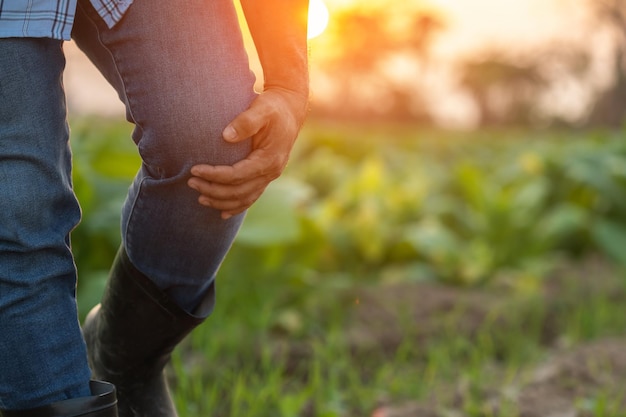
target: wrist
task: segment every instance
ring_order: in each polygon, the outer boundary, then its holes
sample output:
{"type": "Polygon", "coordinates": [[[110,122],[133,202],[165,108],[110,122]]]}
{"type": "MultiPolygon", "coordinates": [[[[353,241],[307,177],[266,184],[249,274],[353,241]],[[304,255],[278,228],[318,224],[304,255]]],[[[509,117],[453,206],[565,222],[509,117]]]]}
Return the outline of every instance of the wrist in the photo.
{"type": "Polygon", "coordinates": [[[286,87],[275,85],[267,85],[264,89],[263,93],[267,98],[276,111],[284,117],[292,117],[299,128],[302,125],[308,113],[309,107],[309,92],[308,87],[300,86],[298,88],[286,87]]]}

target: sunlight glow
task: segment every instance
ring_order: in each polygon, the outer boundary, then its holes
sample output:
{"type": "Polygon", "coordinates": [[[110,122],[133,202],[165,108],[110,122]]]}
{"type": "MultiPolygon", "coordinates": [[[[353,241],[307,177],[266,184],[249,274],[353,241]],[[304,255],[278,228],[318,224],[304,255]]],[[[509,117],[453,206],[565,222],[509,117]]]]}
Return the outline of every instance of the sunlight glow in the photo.
{"type": "Polygon", "coordinates": [[[329,12],[327,7],[323,0],[309,0],[308,27],[308,38],[311,39],[316,37],[322,34],[328,25],[329,21],[329,12]]]}

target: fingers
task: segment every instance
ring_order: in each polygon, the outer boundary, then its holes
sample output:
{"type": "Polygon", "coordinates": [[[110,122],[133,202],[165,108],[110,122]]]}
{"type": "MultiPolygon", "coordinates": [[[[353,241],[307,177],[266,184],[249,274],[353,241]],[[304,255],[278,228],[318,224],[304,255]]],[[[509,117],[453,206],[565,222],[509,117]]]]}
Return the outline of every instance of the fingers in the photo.
{"type": "Polygon", "coordinates": [[[227,214],[233,215],[242,212],[251,206],[261,195],[265,189],[268,183],[261,179],[235,186],[212,183],[196,178],[192,178],[189,182],[190,187],[201,193],[198,199],[199,203],[204,206],[213,208],[227,214]]]}
{"type": "Polygon", "coordinates": [[[278,167],[280,162],[271,163],[271,158],[263,156],[264,151],[258,150],[252,152],[249,157],[231,166],[222,166],[200,165],[194,166],[191,171],[192,176],[188,181],[188,186],[200,193],[198,200],[200,204],[222,211],[222,218],[229,214],[233,215],[242,212],[251,206],[260,196],[271,181],[278,177],[281,171],[278,167]]]}
{"type": "Polygon", "coordinates": [[[263,107],[253,103],[249,109],[239,114],[223,131],[222,135],[225,141],[233,143],[241,141],[247,138],[252,137],[262,130],[266,123],[266,118],[263,114],[263,107]]]}
{"type": "Polygon", "coordinates": [[[222,132],[223,139],[228,142],[237,142],[251,137],[253,150],[247,157],[231,166],[218,166],[205,164],[197,165],[192,168],[188,185],[200,193],[198,201],[202,204],[222,211],[222,217],[227,218],[248,208],[258,199],[270,182],[279,177],[286,165],[301,124],[300,110],[302,98],[294,98],[285,90],[266,90],[255,99],[247,110],[239,114],[222,132]]]}
{"type": "Polygon", "coordinates": [[[266,90],[253,101],[248,109],[241,113],[223,130],[222,135],[227,142],[237,142],[250,137],[256,138],[257,143],[266,142],[270,135],[259,135],[260,132],[266,131],[283,132],[279,135],[287,135],[292,143],[302,123],[303,116],[297,115],[301,106],[302,97],[296,97],[295,101],[290,92],[278,89],[273,90],[266,90]]]}
{"type": "Polygon", "coordinates": [[[268,178],[272,180],[278,177],[284,167],[285,162],[282,156],[259,149],[250,153],[248,157],[238,162],[231,166],[225,165],[197,165],[191,168],[191,175],[205,180],[209,182],[232,185],[236,185],[251,181],[259,177],[268,178]]]}
{"type": "Polygon", "coordinates": [[[195,177],[190,179],[188,183],[190,187],[198,191],[200,194],[198,201],[201,205],[215,209],[222,212],[222,218],[227,219],[246,210],[255,203],[262,194],[269,183],[262,178],[238,185],[227,185],[208,182],[199,178],[195,177]]]}

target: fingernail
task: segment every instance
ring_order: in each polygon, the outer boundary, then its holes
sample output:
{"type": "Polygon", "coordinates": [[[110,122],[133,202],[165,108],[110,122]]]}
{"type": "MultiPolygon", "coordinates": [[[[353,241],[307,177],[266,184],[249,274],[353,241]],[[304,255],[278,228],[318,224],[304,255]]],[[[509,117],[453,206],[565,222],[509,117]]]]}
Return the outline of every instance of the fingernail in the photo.
{"type": "Polygon", "coordinates": [[[231,126],[229,125],[224,129],[223,134],[224,139],[229,140],[235,140],[237,137],[237,133],[235,129],[231,126]]]}

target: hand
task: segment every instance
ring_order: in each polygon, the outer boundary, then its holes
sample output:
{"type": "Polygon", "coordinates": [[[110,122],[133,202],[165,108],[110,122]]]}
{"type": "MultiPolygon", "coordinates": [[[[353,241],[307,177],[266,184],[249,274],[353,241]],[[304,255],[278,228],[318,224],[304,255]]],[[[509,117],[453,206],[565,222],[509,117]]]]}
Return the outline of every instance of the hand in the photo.
{"type": "Polygon", "coordinates": [[[308,100],[307,95],[276,87],[267,89],[256,98],[248,109],[237,116],[223,131],[223,139],[233,143],[252,138],[252,151],[247,157],[231,166],[201,164],[191,168],[191,178],[187,181],[190,187],[200,192],[198,203],[221,211],[221,218],[227,219],[246,210],[259,198],[269,183],[280,176],[288,161],[293,145],[305,118],[308,100]]]}

